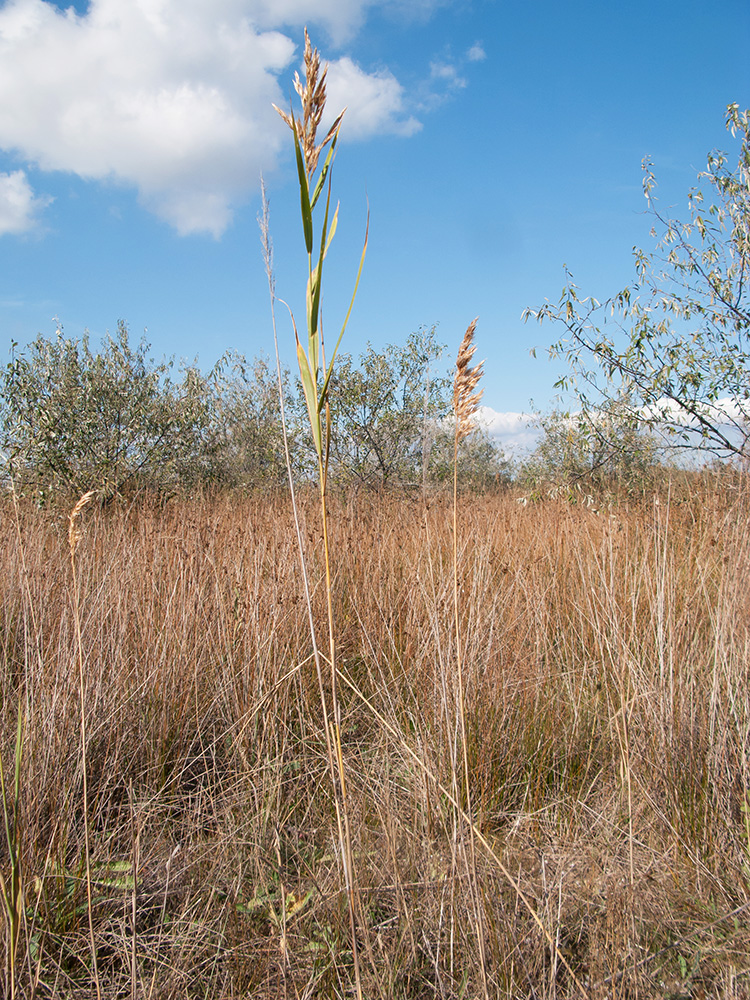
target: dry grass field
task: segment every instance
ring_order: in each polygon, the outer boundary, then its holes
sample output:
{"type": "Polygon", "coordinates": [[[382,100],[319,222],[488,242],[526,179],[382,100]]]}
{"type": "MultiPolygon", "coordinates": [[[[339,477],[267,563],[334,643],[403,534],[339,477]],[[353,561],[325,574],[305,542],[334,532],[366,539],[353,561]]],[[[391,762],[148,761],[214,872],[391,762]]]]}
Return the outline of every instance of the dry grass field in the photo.
{"type": "MultiPolygon", "coordinates": [[[[750,488],[728,472],[594,510],[551,499],[523,506],[513,494],[459,498],[459,601],[472,831],[465,802],[453,608],[451,500],[331,496],[330,521],[342,742],[352,839],[362,993],[366,998],[739,998],[750,994],[750,488]]],[[[4,823],[1,834],[3,995],[30,998],[302,998],[355,996],[351,932],[321,708],[290,504],[286,499],[221,497],[82,509],[73,574],[68,514],[1,502],[0,632],[4,823]]],[[[317,500],[300,498],[314,615],[324,639],[326,612],[317,500]]]]}

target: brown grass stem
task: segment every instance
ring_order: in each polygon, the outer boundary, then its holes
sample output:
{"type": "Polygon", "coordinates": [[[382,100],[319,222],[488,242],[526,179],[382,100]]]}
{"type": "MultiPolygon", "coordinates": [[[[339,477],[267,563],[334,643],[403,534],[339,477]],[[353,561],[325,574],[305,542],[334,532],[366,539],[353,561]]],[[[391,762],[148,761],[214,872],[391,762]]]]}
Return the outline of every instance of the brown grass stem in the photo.
{"type": "Polygon", "coordinates": [[[459,571],[458,548],[459,523],[458,512],[458,462],[460,441],[471,433],[473,426],[472,420],[482,393],[475,390],[482,374],[482,363],[471,369],[468,365],[476,349],[473,342],[477,318],[468,327],[459,349],[454,382],[454,416],[455,420],[453,478],[453,541],[452,550],[454,627],[458,711],[460,731],[464,792],[470,849],[468,863],[475,912],[476,932],[480,958],[480,967],[484,996],[489,1000],[483,904],[478,887],[474,821],[471,794],[468,741],[466,727],[464,667],[462,648],[461,615],[459,596],[459,571]]]}
{"type": "Polygon", "coordinates": [[[94,492],[90,491],[82,495],[72,510],[69,519],[68,539],[72,580],[72,596],[76,646],[76,661],[78,670],[80,703],[80,724],[83,812],[84,842],[86,885],[87,911],[92,969],[97,1000],[101,1000],[102,996],[97,957],[97,950],[93,919],[92,879],[91,874],[91,846],[88,789],[87,737],[86,720],[86,687],[85,683],[80,608],[80,600],[76,558],[76,551],[82,535],[80,524],[82,513],[94,497],[94,492]]]}
{"type": "MultiPolygon", "coordinates": [[[[740,999],[750,983],[736,957],[750,951],[747,826],[750,536],[747,487],[739,474],[704,470],[676,482],[669,505],[625,496],[596,512],[559,499],[521,505],[515,492],[458,496],[458,524],[452,522],[453,491],[427,498],[330,492],[326,495],[335,628],[335,663],[351,846],[356,871],[362,994],[368,997],[483,996],[470,842],[473,834],[490,997],[643,998],[697,994],[740,999]],[[458,535],[459,634],[471,796],[466,797],[455,646],[454,538],[458,535]]],[[[356,994],[348,894],[323,718],[289,496],[285,494],[186,497],[84,510],[86,539],[74,551],[85,686],[85,732],[80,729],[81,686],[67,532],[69,517],[19,498],[17,528],[10,497],[0,519],[0,676],[6,795],[13,842],[12,748],[18,741],[18,696],[24,703],[18,838],[24,904],[16,961],[16,997],[94,995],[91,949],[92,924],[103,1000],[126,996],[323,996],[356,994]],[[88,923],[81,787],[82,734],[85,742],[93,921],[88,923]],[[24,607],[33,601],[37,634],[24,607]]],[[[331,749],[337,768],[319,490],[304,484],[296,496],[316,627],[331,749]]],[[[5,918],[0,933],[8,996],[12,938],[5,918]]],[[[8,886],[12,868],[5,838],[0,845],[0,871],[8,886]]]]}

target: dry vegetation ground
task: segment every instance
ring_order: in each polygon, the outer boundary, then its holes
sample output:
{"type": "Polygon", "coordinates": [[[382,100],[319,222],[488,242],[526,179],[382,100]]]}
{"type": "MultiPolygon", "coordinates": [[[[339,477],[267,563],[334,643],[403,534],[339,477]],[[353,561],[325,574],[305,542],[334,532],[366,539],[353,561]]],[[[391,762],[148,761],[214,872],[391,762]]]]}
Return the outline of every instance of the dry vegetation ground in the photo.
{"type": "MultiPolygon", "coordinates": [[[[512,494],[461,500],[460,561],[468,738],[477,842],[477,879],[483,915],[487,994],[495,998],[750,997],[750,535],[748,487],[727,474],[597,512],[552,500],[523,507],[512,494]]],[[[353,991],[352,953],[323,733],[290,507],[285,500],[234,497],[84,510],[77,562],[84,670],[93,926],[101,994],[108,998],[345,997],[353,991]]],[[[484,996],[466,824],[451,800],[462,787],[455,676],[450,503],[357,497],[333,499],[331,517],[344,743],[360,907],[359,939],[364,993],[369,999],[484,996]]],[[[2,943],[6,997],[95,997],[86,890],[79,677],[67,516],[7,502],[2,507],[0,594],[2,741],[8,823],[0,844],[6,899],[19,915],[15,961],[7,906],[2,943]],[[14,752],[19,702],[23,710],[18,813],[14,821],[14,752]]],[[[303,500],[302,514],[312,580],[321,580],[317,504],[303,500]]],[[[325,594],[319,583],[313,599],[323,632],[325,594]]]]}

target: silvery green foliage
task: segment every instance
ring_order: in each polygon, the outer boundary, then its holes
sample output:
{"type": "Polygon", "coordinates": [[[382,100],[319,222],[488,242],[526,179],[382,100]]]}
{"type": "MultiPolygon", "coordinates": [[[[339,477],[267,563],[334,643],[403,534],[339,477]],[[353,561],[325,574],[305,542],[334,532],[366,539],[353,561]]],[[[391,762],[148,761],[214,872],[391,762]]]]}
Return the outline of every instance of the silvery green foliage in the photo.
{"type": "Polygon", "coordinates": [[[119,323],[115,337],[107,337],[99,352],[92,350],[88,335],[79,340],[66,337],[60,328],[54,340],[39,336],[22,353],[14,350],[0,377],[2,400],[2,443],[8,471],[18,486],[33,488],[43,497],[58,490],[78,492],[94,489],[105,497],[115,496],[125,488],[147,482],[158,487],[176,482],[194,460],[209,418],[204,378],[195,367],[183,368],[175,380],[172,361],[154,362],[149,356],[149,346],[143,341],[133,347],[124,321],[119,323]]]}
{"type": "Polygon", "coordinates": [[[329,400],[332,422],[331,458],[338,476],[376,487],[420,482],[440,423],[449,413],[449,380],[438,365],[444,348],[437,343],[434,328],[411,333],[405,345],[389,345],[377,352],[369,345],[356,361],[351,355],[340,355],[331,378],[329,400]]]}
{"type": "MultiPolygon", "coordinates": [[[[461,489],[482,492],[509,485],[511,478],[511,463],[498,443],[486,429],[479,424],[458,442],[457,467],[458,484],[461,489]]],[[[454,427],[451,419],[440,431],[436,438],[431,452],[427,478],[428,483],[448,485],[452,483],[454,455],[454,427]]]]}
{"type": "MultiPolygon", "coordinates": [[[[228,353],[205,375],[195,366],[176,367],[172,360],[154,361],[146,341],[133,346],[124,323],[95,350],[86,335],[78,340],[65,336],[61,328],[53,339],[40,336],[0,370],[0,429],[6,479],[11,474],[17,488],[46,500],[58,493],[80,494],[94,488],[103,499],[139,488],[167,491],[204,485],[221,488],[286,488],[286,469],[276,374],[266,359],[228,353]]],[[[423,485],[445,479],[452,457],[452,438],[448,424],[450,379],[438,366],[443,348],[436,342],[434,329],[411,334],[405,345],[391,345],[379,354],[369,348],[357,359],[341,355],[331,382],[331,472],[339,481],[379,486],[423,485]]],[[[282,373],[291,458],[296,475],[303,480],[315,473],[316,459],[303,428],[307,418],[303,392],[293,395],[288,371],[282,373]]],[[[494,443],[476,436],[461,446],[461,480],[474,485],[492,485],[505,466],[494,443]]]]}
{"type": "MultiPolygon", "coordinates": [[[[204,442],[197,464],[196,472],[203,480],[222,487],[268,487],[285,485],[287,475],[281,419],[279,393],[275,364],[271,365],[266,357],[257,357],[249,361],[242,354],[228,353],[216,365],[209,379],[209,423],[203,434],[204,442]]],[[[299,466],[301,425],[289,423],[287,427],[291,460],[296,470],[299,466]]],[[[290,387],[289,373],[286,369],[282,371],[285,410],[289,413],[295,407],[290,387]]]]}
{"type": "Polygon", "coordinates": [[[572,485],[580,482],[587,488],[594,486],[616,487],[627,490],[642,486],[663,463],[663,456],[653,435],[632,416],[631,407],[624,406],[620,400],[605,403],[595,411],[566,412],[557,408],[537,413],[535,422],[540,434],[536,447],[520,460],[516,472],[517,481],[525,488],[535,489],[552,485],[572,485]]]}
{"type": "Polygon", "coordinates": [[[558,382],[559,388],[575,390],[582,411],[593,421],[605,402],[614,400],[631,419],[661,434],[672,447],[700,447],[720,457],[747,456],[750,451],[750,205],[750,116],[733,103],[727,109],[727,127],[740,146],[736,168],[730,168],[726,154],[713,151],[688,200],[689,221],[674,220],[660,210],[655,195],[656,183],[650,161],[644,161],[644,191],[654,223],[655,248],[650,252],[635,249],[636,280],[607,302],[581,297],[570,275],[559,300],[525,316],[555,320],[566,328],[567,334],[550,348],[553,355],[566,358],[572,371],[558,382]]]}
{"type": "MultiPolygon", "coordinates": [[[[331,458],[333,474],[339,479],[378,488],[428,485],[451,482],[453,471],[453,438],[451,393],[453,380],[440,364],[445,347],[437,342],[435,327],[414,331],[403,345],[392,344],[377,352],[370,346],[356,359],[350,355],[340,355],[332,376],[329,403],[332,419],[331,458]]],[[[505,475],[507,466],[500,450],[487,434],[479,431],[462,442],[459,455],[459,478],[463,484],[484,488],[495,485],[505,475]]]]}
{"type": "MultiPolygon", "coordinates": [[[[107,499],[136,487],[163,490],[192,487],[198,484],[221,487],[269,487],[284,481],[286,471],[276,375],[264,357],[248,361],[241,355],[227,352],[205,376],[195,365],[176,367],[173,360],[154,361],[145,340],[133,347],[125,323],[119,322],[115,337],[107,337],[96,352],[85,335],[80,341],[65,336],[60,328],[54,340],[39,336],[24,352],[15,352],[0,374],[0,410],[6,470],[19,488],[35,491],[41,500],[61,491],[79,494],[91,488],[107,499]]],[[[290,429],[292,458],[296,462],[299,428],[290,429]]],[[[286,403],[291,406],[288,372],[284,372],[286,403]]]]}

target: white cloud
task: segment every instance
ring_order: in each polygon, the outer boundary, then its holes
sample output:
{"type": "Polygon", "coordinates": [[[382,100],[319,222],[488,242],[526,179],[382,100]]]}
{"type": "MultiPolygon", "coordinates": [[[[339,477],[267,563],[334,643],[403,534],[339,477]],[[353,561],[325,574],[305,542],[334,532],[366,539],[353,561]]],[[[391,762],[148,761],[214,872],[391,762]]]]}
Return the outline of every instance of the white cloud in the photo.
{"type": "MultiPolygon", "coordinates": [[[[278,28],[312,21],[327,26],[333,37],[344,38],[360,25],[367,8],[382,0],[241,0],[92,0],[85,15],[61,10],[45,0],[9,0],[0,9],[0,91],[13,97],[0,103],[0,149],[10,150],[44,170],[69,171],[89,180],[107,180],[137,188],[141,203],[182,233],[208,232],[218,237],[231,222],[232,207],[256,187],[260,170],[271,171],[287,142],[286,132],[270,104],[285,105],[291,87],[278,79],[300,55],[298,46],[278,28]]],[[[383,133],[410,135],[421,126],[405,109],[404,89],[387,69],[369,75],[346,57],[331,63],[329,94],[331,106],[348,104],[346,136],[360,138],[383,133]]],[[[425,0],[428,9],[439,0],[425,0]]],[[[395,4],[408,10],[407,0],[395,4]]]]}
{"type": "Polygon", "coordinates": [[[38,220],[38,215],[45,206],[50,203],[51,198],[35,196],[24,171],[18,170],[11,173],[0,173],[0,235],[25,233],[36,227],[38,220]]]}
{"type": "Polygon", "coordinates": [[[369,8],[382,7],[391,17],[403,22],[425,21],[436,8],[446,5],[451,0],[313,0],[236,0],[236,5],[249,10],[253,21],[262,28],[287,26],[297,28],[312,24],[324,26],[336,46],[346,41],[363,25],[369,8]]]}
{"type": "Polygon", "coordinates": [[[375,134],[389,133],[407,136],[412,135],[421,128],[421,124],[406,113],[403,87],[389,71],[383,70],[368,75],[347,56],[330,63],[327,80],[327,101],[328,126],[343,107],[347,107],[345,119],[346,127],[341,137],[349,139],[363,138],[375,134]]]}
{"type": "MultiPolygon", "coordinates": [[[[696,410],[704,415],[709,420],[723,426],[746,424],[750,406],[747,400],[737,399],[729,397],[723,397],[711,402],[696,403],[696,410]],[[726,424],[722,423],[725,417],[726,424]]],[[[687,427],[698,426],[698,419],[673,400],[665,397],[656,403],[643,408],[642,412],[646,419],[663,419],[687,427]]]]}
{"type": "Polygon", "coordinates": [[[516,412],[499,412],[487,406],[480,406],[477,415],[477,421],[509,453],[518,454],[534,447],[538,440],[540,432],[534,416],[516,412]]]}
{"type": "Polygon", "coordinates": [[[474,62],[482,61],[486,59],[486,53],[484,47],[480,42],[477,42],[471,46],[467,52],[467,57],[469,61],[474,62]]]}
{"type": "Polygon", "coordinates": [[[458,89],[466,87],[467,83],[465,79],[459,75],[457,68],[452,64],[448,62],[439,62],[435,61],[430,64],[430,74],[432,79],[440,81],[448,85],[449,87],[458,89]]]}

